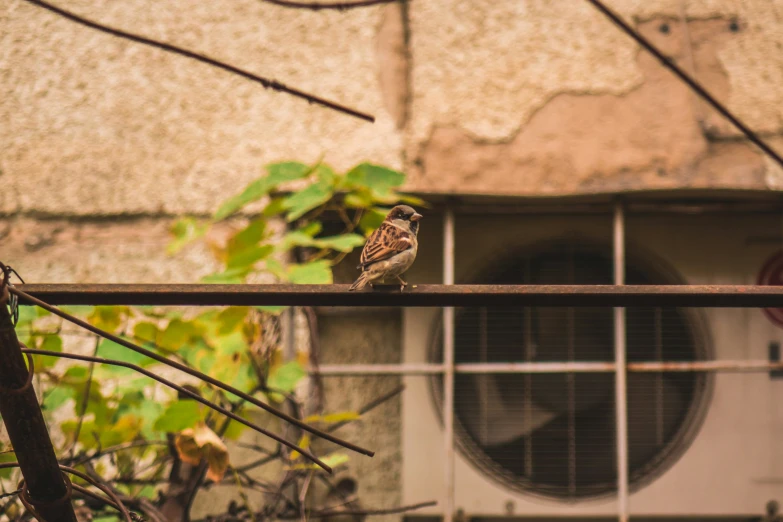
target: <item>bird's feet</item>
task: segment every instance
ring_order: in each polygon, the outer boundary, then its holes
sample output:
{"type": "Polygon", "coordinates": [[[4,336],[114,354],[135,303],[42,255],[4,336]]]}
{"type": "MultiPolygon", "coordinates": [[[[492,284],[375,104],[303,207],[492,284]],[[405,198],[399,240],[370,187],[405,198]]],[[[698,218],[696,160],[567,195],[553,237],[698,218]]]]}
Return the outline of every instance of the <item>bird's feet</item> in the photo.
{"type": "Polygon", "coordinates": [[[397,279],[400,283],[400,290],[401,292],[404,291],[404,290],[407,285],[407,284],[401,277],[397,276],[397,279]]]}

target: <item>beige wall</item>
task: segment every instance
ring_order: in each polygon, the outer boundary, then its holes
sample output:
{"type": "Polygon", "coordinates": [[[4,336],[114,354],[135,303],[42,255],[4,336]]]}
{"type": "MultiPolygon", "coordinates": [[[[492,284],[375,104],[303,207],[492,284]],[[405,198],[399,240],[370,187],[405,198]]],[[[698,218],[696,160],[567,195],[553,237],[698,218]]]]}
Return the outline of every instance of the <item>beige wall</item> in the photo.
{"type": "MultiPolygon", "coordinates": [[[[187,59],[117,39],[74,24],[20,0],[12,0],[0,6],[0,165],[3,181],[0,211],[66,215],[208,213],[226,191],[235,191],[260,173],[263,163],[290,158],[313,161],[321,155],[340,169],[365,159],[404,168],[411,173],[409,188],[437,191],[473,191],[527,194],[627,190],[645,187],[706,187],[778,188],[783,178],[754,149],[734,139],[737,133],[693,97],[689,91],[586,3],[573,0],[530,0],[522,2],[414,0],[404,9],[394,5],[341,12],[290,10],[253,0],[203,2],[168,0],[122,2],[63,0],[59,4],[96,20],[205,53],[260,74],[376,114],[378,122],[371,124],[317,107],[187,59]]],[[[610,3],[683,66],[695,65],[696,74],[715,94],[778,147],[783,147],[783,81],[783,3],[779,0],[714,0],[707,2],[614,0],[610,3]],[[679,17],[684,2],[688,32],[679,17]],[[735,17],[740,30],[729,29],[735,17]]]]}

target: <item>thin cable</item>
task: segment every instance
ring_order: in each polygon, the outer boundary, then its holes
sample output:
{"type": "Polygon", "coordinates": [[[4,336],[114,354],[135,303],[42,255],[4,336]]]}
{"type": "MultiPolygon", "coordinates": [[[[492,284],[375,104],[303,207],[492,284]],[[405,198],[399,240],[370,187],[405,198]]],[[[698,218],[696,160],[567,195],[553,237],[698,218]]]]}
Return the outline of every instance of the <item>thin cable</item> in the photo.
{"type": "Polygon", "coordinates": [[[86,474],[68,466],[60,465],[60,469],[65,472],[78,477],[89,483],[103,492],[113,501],[115,505],[114,507],[118,509],[127,522],[134,522],[133,518],[127,508],[112,490],[86,474]]]}
{"type": "Polygon", "coordinates": [[[660,61],[663,65],[674,73],[744,134],[749,140],[755,144],[780,166],[783,167],[783,158],[767,144],[753,131],[743,123],[737,117],[718,101],[701,85],[666,56],[644,37],[632,28],[615,13],[607,7],[599,0],[587,0],[621,29],[660,61]]]}
{"type": "Polygon", "coordinates": [[[334,10],[343,11],[356,8],[360,8],[386,4],[398,2],[400,0],[362,0],[354,2],[342,3],[299,2],[284,0],[264,0],[265,2],[283,7],[305,9],[318,11],[321,10],[334,10]]]}
{"type": "Polygon", "coordinates": [[[350,443],[307,424],[270,406],[240,390],[212,377],[178,362],[170,360],[162,356],[94,326],[36,298],[14,287],[9,287],[10,292],[74,324],[114,342],[166,365],[177,369],[243,399],[288,422],[319,437],[367,456],[374,456],[374,452],[350,443]]]}
{"type": "Polygon", "coordinates": [[[173,45],[130,33],[100,24],[58,7],[42,0],[22,0],[29,3],[48,10],[78,24],[121,38],[129,40],[193,59],[224,70],[261,84],[265,88],[289,94],[304,99],[310,103],[314,103],[373,123],[375,119],[373,115],[367,114],[335,102],[313,95],[292,87],[287,86],[277,81],[264,78],[247,71],[196,52],[177,47],[173,45]]]}
{"type": "Polygon", "coordinates": [[[299,452],[331,474],[331,468],[311,453],[285,439],[254,424],[226,409],[204,398],[188,389],[175,384],[145,369],[131,363],[92,356],[72,354],[68,353],[34,349],[22,348],[23,353],[56,357],[102,364],[125,367],[131,369],[181,393],[230,418],[294,450],[299,452]]]}

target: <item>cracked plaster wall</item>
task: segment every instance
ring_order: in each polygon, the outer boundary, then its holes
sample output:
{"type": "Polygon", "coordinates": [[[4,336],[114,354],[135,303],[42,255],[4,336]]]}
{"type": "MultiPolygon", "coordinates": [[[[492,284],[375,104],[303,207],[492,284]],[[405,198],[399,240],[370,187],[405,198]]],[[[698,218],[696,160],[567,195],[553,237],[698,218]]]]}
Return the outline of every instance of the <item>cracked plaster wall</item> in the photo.
{"type": "MultiPolygon", "coordinates": [[[[226,192],[236,191],[260,173],[264,163],[285,158],[313,161],[321,155],[340,169],[365,159],[407,169],[411,175],[408,188],[439,192],[474,191],[532,195],[669,187],[777,188],[779,180],[756,151],[724,143],[738,135],[586,2],[570,0],[529,0],[522,2],[430,0],[343,12],[288,10],[253,0],[197,3],[181,0],[114,2],[65,1],[63,7],[109,24],[209,54],[257,73],[376,114],[379,122],[370,124],[320,108],[192,61],[92,31],[18,0],[0,6],[0,165],[4,187],[0,195],[0,213],[74,215],[208,213],[226,192]]],[[[783,0],[654,0],[613,0],[610,4],[687,68],[692,53],[697,76],[746,121],[780,147],[783,113],[783,0]],[[689,46],[679,20],[683,9],[688,18],[689,46]],[[729,30],[731,20],[738,20],[739,32],[729,30]],[[671,27],[666,35],[657,29],[664,22],[671,27]]]]}
{"type": "MultiPolygon", "coordinates": [[[[777,188],[779,177],[753,148],[725,141],[739,134],[697,99],[672,76],[588,4],[566,0],[534,0],[501,4],[490,0],[465,3],[437,0],[411,3],[413,89],[410,130],[406,135],[406,152],[412,176],[411,187],[428,191],[546,195],[656,188],[777,188]]],[[[651,40],[687,69],[692,55],[696,74],[718,98],[781,149],[783,94],[778,87],[783,79],[783,2],[766,0],[689,2],[615,0],[609,3],[627,19],[633,20],[651,40]],[[683,5],[688,21],[687,37],[680,22],[683,5]],[[731,30],[736,19],[738,30],[731,30]]]]}

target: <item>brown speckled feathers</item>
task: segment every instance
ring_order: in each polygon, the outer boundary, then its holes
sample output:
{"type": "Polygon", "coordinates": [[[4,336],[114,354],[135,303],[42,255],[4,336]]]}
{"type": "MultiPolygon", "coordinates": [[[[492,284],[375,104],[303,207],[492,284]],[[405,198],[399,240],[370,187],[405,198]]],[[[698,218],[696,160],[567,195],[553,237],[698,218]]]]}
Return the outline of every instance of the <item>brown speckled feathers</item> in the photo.
{"type": "Polygon", "coordinates": [[[359,269],[364,269],[370,264],[387,259],[397,254],[413,247],[415,240],[410,233],[388,222],[384,222],[369,238],[361,255],[359,269]]]}

